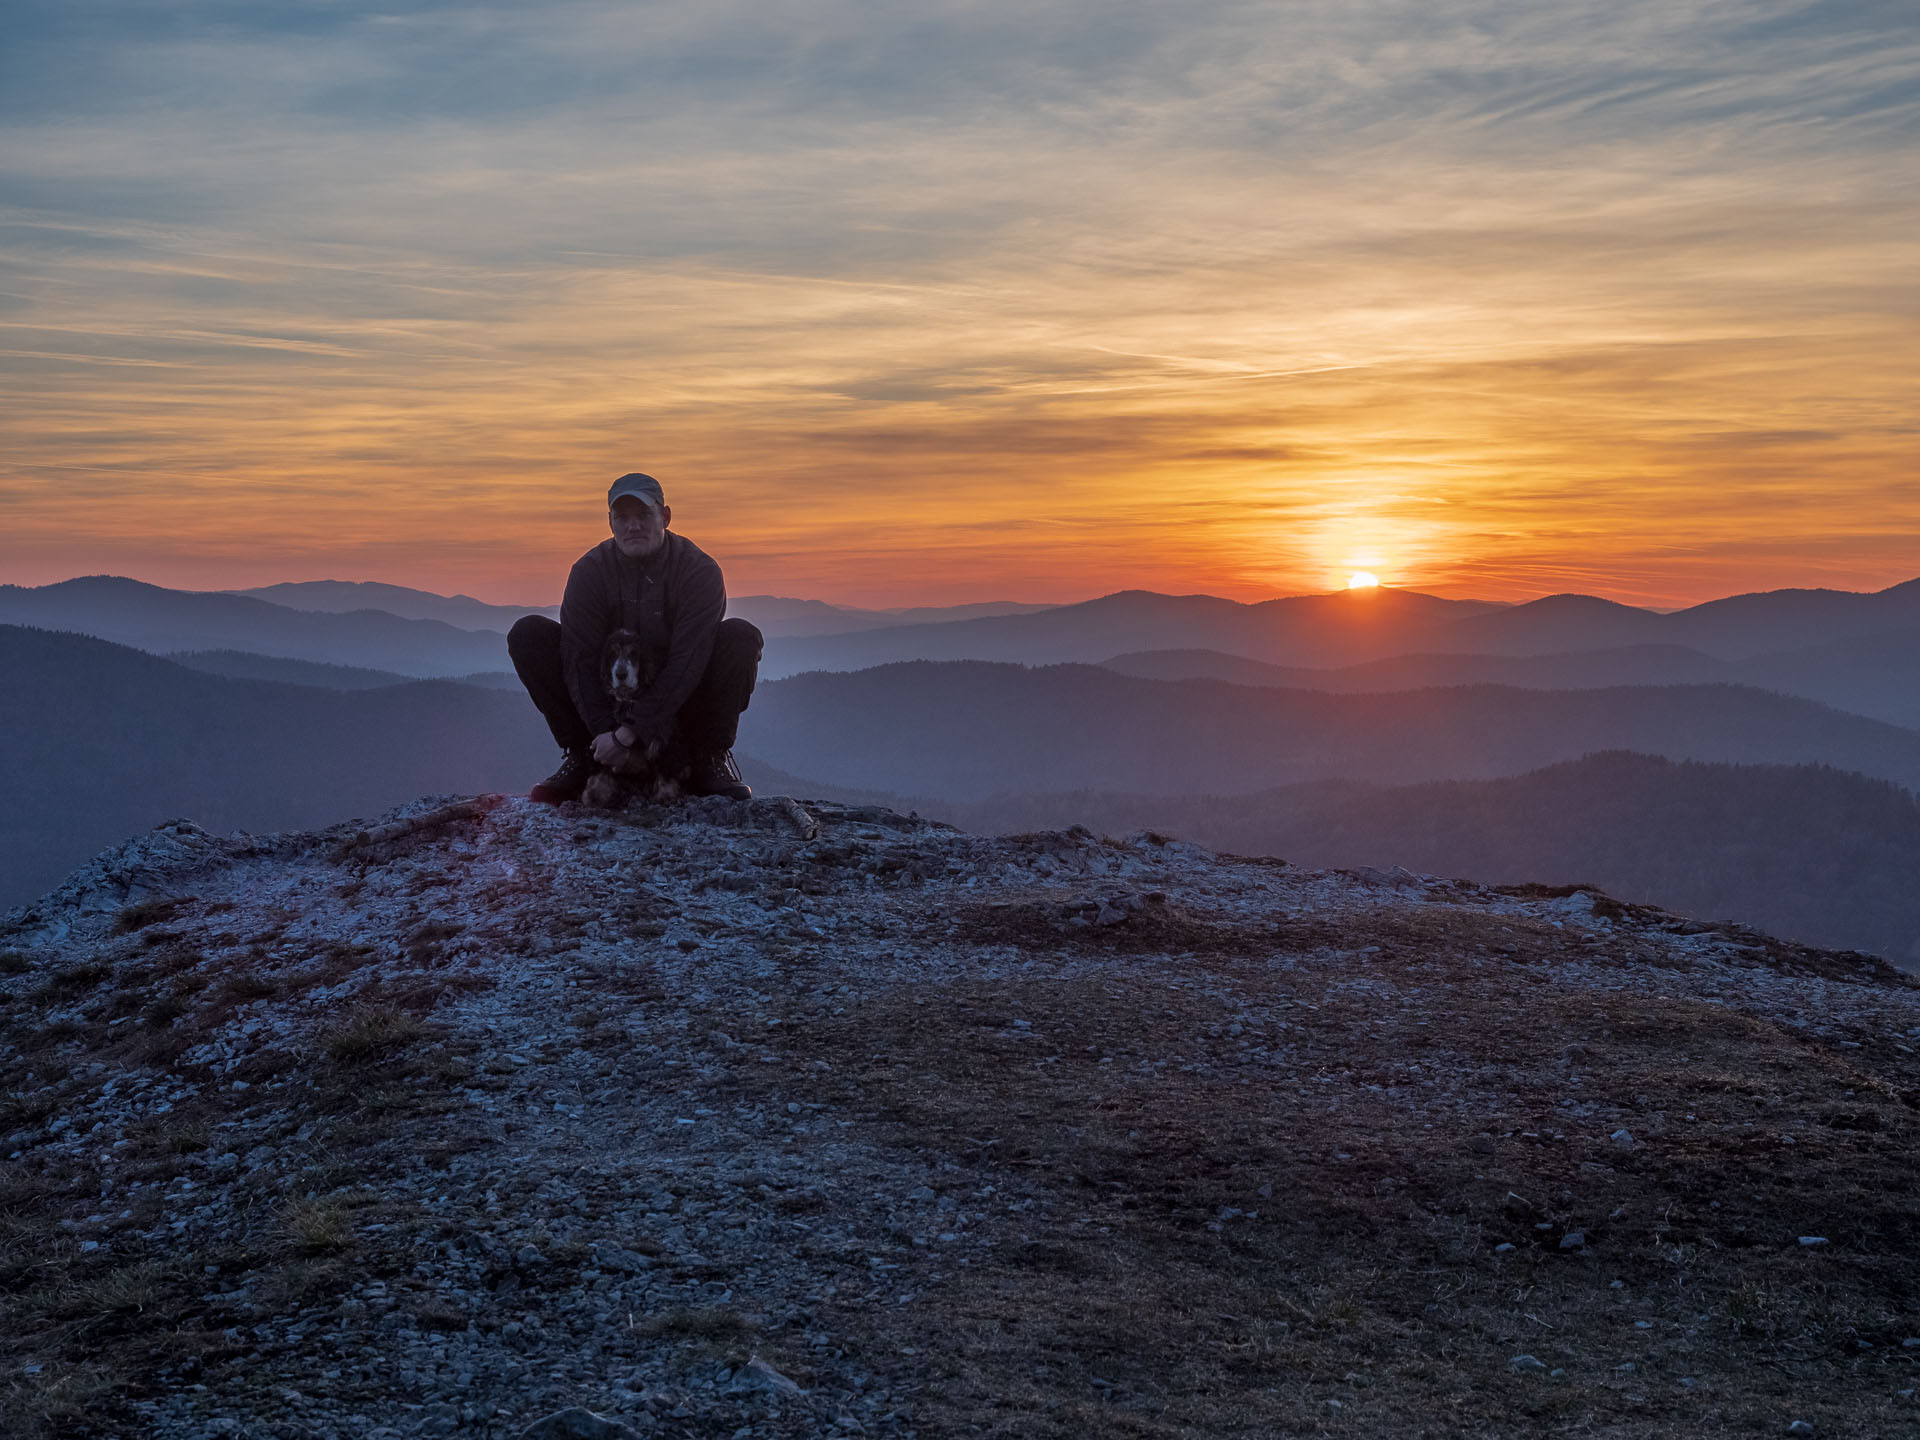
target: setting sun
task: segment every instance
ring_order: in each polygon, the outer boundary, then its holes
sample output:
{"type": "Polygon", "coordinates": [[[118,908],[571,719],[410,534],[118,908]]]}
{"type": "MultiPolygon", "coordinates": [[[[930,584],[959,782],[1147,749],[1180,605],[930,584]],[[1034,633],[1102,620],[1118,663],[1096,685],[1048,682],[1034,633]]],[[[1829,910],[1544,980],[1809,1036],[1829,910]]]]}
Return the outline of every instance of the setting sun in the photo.
{"type": "Polygon", "coordinates": [[[1378,578],[1373,572],[1359,571],[1351,575],[1348,584],[1348,589],[1358,589],[1373,588],[1379,586],[1380,582],[1378,578]]]}

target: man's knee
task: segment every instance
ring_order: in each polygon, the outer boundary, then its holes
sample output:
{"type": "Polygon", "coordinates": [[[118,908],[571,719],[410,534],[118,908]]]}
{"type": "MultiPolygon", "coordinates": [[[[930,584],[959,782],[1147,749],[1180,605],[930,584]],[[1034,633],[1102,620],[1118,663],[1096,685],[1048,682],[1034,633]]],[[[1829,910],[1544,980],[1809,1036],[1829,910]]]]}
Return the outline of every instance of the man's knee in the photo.
{"type": "Polygon", "coordinates": [[[763,645],[762,633],[748,621],[732,617],[721,622],[715,637],[714,648],[701,689],[714,713],[735,716],[746,709],[755,686],[763,645]]]}
{"type": "Polygon", "coordinates": [[[507,644],[509,655],[517,660],[554,648],[560,628],[559,623],[543,615],[527,615],[515,622],[507,634],[507,644]]]}
{"type": "Polygon", "coordinates": [[[762,633],[749,621],[736,617],[720,621],[715,643],[716,651],[723,654],[733,663],[750,663],[756,666],[762,657],[764,643],[762,633]]]}

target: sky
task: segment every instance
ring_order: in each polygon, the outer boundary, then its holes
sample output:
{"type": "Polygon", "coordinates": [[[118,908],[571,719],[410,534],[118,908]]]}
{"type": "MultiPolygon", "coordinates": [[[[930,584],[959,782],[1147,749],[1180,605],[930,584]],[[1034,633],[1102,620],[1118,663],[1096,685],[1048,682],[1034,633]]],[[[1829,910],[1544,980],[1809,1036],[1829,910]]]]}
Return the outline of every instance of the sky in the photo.
{"type": "Polygon", "coordinates": [[[662,479],[679,529],[721,560],[731,589],[875,605],[1082,598],[1128,587],[1252,598],[1337,588],[1357,569],[1430,593],[1512,600],[1571,590],[1659,606],[1797,584],[1871,590],[1919,575],[1920,32],[1909,0],[1262,0],[899,0],[359,4],[357,0],[11,0],[0,56],[0,581],[27,584],[109,572],[195,589],[317,578],[375,579],[506,602],[551,602],[572,559],[605,534],[605,485],[632,468],[662,479]]]}

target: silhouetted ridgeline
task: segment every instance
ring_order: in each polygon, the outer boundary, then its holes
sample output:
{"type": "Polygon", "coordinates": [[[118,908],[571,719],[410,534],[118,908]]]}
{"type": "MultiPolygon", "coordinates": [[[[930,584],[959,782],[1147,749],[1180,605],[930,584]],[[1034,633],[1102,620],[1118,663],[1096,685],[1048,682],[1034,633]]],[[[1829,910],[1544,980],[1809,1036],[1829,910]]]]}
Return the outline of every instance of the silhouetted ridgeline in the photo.
{"type": "Polygon", "coordinates": [[[157,654],[225,648],[326,663],[388,670],[419,677],[446,677],[501,668],[505,655],[504,632],[464,630],[437,620],[403,618],[383,611],[366,609],[340,614],[296,610],[243,594],[177,591],[118,577],[96,575],[36,588],[0,586],[0,623],[83,633],[157,654]]]}
{"type": "MultiPolygon", "coordinates": [[[[744,719],[742,749],[806,779],[786,782],[749,768],[756,783],[811,796],[846,788],[909,797],[902,805],[997,831],[1085,823],[1104,830],[1165,828],[1226,849],[1275,853],[1310,863],[1392,865],[1496,880],[1594,882],[1623,895],[1905,959],[1920,928],[1907,877],[1920,871],[1910,800],[1894,788],[1838,771],[1667,767],[1636,757],[1581,762],[1506,782],[1381,791],[1352,782],[1490,777],[1618,747],[1735,759],[1806,760],[1901,777],[1920,773],[1920,735],[1775,695],[1726,686],[1552,693],[1483,687],[1386,695],[1342,695],[1131,679],[1099,668],[919,664],[765,684],[744,719]],[[1275,792],[1276,781],[1320,781],[1275,792]]],[[[0,906],[32,899],[97,850],[176,815],[213,829],[282,830],[370,814],[427,792],[523,791],[555,758],[543,725],[520,693],[429,681],[350,691],[214,676],[89,638],[0,626],[0,658],[11,680],[0,700],[0,906]]],[[[240,656],[233,666],[286,664],[240,656]]]]}
{"type": "Polygon", "coordinates": [[[729,596],[727,614],[749,620],[769,639],[839,635],[868,630],[959,621],[995,616],[1029,614],[1057,607],[1053,605],[1004,601],[975,602],[948,606],[922,606],[875,610],[836,605],[814,600],[762,595],[729,596]]]}
{"type": "Polygon", "coordinates": [[[1726,661],[1920,628],[1920,580],[1875,593],[1791,590],[1732,597],[1666,615],[1579,594],[1552,596],[1518,606],[1446,600],[1396,588],[1289,597],[1246,605],[1213,596],[1171,596],[1132,590],[1038,613],[787,640],[769,648],[770,675],[811,669],[851,669],[913,659],[1010,661],[1029,664],[1096,663],[1130,651],[1204,648],[1284,666],[1339,667],[1396,655],[1458,653],[1523,656],[1642,646],[1684,647],[1726,661]]]}
{"type": "Polygon", "coordinates": [[[379,611],[405,619],[433,620],[465,630],[503,633],[524,614],[539,613],[558,619],[559,606],[493,605],[465,595],[448,596],[385,583],[323,580],[281,583],[228,593],[248,596],[297,611],[333,614],[379,611]]]}
{"type": "Polygon", "coordinates": [[[1611,749],[1732,763],[1824,763],[1912,786],[1920,785],[1920,734],[1802,700],[1735,686],[1633,687],[1586,691],[1537,691],[1481,686],[1387,694],[1341,694],[1243,687],[1212,681],[1167,682],[1136,679],[1097,667],[911,663],[849,673],[812,673],[763,687],[747,717],[742,747],[778,768],[826,783],[968,802],[1008,793],[1094,789],[1163,794],[1240,793],[1325,777],[1387,782],[1496,778],[1611,749]]]}
{"type": "Polygon", "coordinates": [[[768,647],[768,674],[780,676],[812,669],[849,670],[914,659],[999,661],[1025,664],[1094,663],[1124,651],[1174,647],[1203,647],[1298,665],[1332,665],[1401,652],[1460,619],[1502,608],[1481,602],[1446,600],[1409,591],[1381,590],[1377,592],[1288,597],[1250,604],[1207,595],[1172,596],[1132,590],[1037,612],[865,630],[861,633],[784,639],[768,647]]]}
{"type": "Polygon", "coordinates": [[[983,833],[1013,833],[1082,824],[1107,835],[1156,828],[1227,852],[1278,856],[1315,867],[1403,866],[1417,872],[1499,883],[1593,884],[1621,899],[1648,902],[1702,918],[1729,919],[1803,942],[1864,950],[1915,968],[1920,955],[1920,802],[1896,785],[1821,766],[1740,766],[1679,762],[1615,751],[1509,779],[1385,788],[1335,780],[1236,796],[1164,797],[1089,792],[1001,797],[967,805],[877,796],[842,797],[892,803],[983,833]]]}
{"type": "MultiPolygon", "coordinates": [[[[1729,598],[1666,615],[1583,596],[1556,596],[1516,606],[1450,600],[1394,589],[1289,597],[1249,604],[1213,597],[1127,591],[1071,605],[1041,606],[1002,602],[876,612],[768,596],[735,597],[728,608],[760,625],[769,639],[762,678],[917,660],[1097,664],[1154,679],[1216,678],[1241,683],[1355,692],[1491,683],[1536,688],[1735,683],[1783,691],[1896,724],[1920,726],[1920,581],[1877,592],[1783,591],[1729,598]]],[[[504,633],[520,609],[382,584],[317,581],[276,585],[245,593],[174,591],[118,577],[96,576],[35,588],[0,586],[0,621],[84,633],[158,653],[220,651],[439,678],[464,678],[504,668],[504,633]]],[[[254,675],[347,687],[340,676],[254,675]]]]}
{"type": "Polygon", "coordinates": [[[1343,693],[1388,692],[1443,686],[1494,684],[1537,689],[1588,689],[1627,685],[1739,684],[1798,696],[1910,729],[1920,725],[1920,628],[1852,637],[1812,647],[1726,661],[1683,646],[1657,644],[1524,656],[1473,654],[1413,654],[1332,669],[1279,666],[1213,650],[1165,650],[1128,653],[1104,661],[1102,667],[1142,678],[1170,680],[1206,678],[1247,685],[1322,690],[1343,693]]]}
{"type": "MultiPolygon", "coordinates": [[[[343,690],[362,690],[417,682],[417,677],[386,671],[292,659],[233,650],[176,651],[163,657],[190,669],[231,678],[265,680],[343,690]]],[[[454,682],[524,693],[514,673],[503,670],[445,677],[454,682]]]]}
{"type": "Polygon", "coordinates": [[[0,705],[0,908],[32,899],[102,847],[178,815],[217,831],[321,825],[380,811],[423,793],[522,789],[553,763],[552,739],[523,696],[434,680],[353,692],[214,676],[88,637],[0,626],[0,665],[7,677],[0,705]]]}

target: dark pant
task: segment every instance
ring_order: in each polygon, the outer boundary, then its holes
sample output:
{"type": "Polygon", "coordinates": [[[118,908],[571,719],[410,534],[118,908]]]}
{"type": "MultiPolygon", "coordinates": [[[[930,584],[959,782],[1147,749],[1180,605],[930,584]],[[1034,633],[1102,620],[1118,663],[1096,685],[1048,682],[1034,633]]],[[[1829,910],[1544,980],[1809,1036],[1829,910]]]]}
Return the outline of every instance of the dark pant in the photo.
{"type": "MultiPolygon", "coordinates": [[[[749,622],[736,618],[721,621],[707,670],[677,715],[681,743],[691,755],[730,750],[735,740],[740,714],[747,708],[756,682],[763,641],[760,631],[749,622]]],[[[508,633],[508,650],[517,674],[560,746],[568,750],[588,750],[594,738],[577,711],[567,687],[562,657],[560,624],[543,616],[529,615],[516,622],[508,633]]]]}

